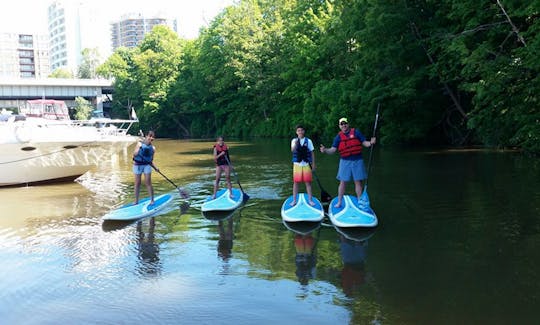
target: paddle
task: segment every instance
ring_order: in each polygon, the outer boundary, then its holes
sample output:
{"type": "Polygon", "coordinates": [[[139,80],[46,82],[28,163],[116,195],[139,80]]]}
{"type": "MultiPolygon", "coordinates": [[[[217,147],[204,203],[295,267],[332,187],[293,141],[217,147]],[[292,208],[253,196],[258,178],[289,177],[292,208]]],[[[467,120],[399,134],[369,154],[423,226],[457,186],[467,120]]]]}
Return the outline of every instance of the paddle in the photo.
{"type": "MultiPolygon", "coordinates": [[[[189,193],[175,184],[175,183],[162,173],[153,163],[154,162],[151,162],[149,163],[152,168],[162,176],[179,191],[180,196],[185,199],[189,198],[189,193]]],[[[144,134],[142,130],[139,130],[139,134],[144,138],[144,134]]]]}
{"type": "MultiPolygon", "coordinates": [[[[369,210],[370,208],[370,203],[368,194],[367,189],[368,178],[371,166],[373,149],[374,145],[370,145],[370,153],[367,172],[366,178],[362,194],[359,201],[359,205],[365,210],[369,210]]],[[[378,104],[377,109],[372,137],[375,137],[377,126],[378,121],[380,104],[378,104]]]]}
{"type": "Polygon", "coordinates": [[[178,190],[181,197],[185,199],[189,198],[189,193],[175,184],[175,183],[162,173],[159,169],[155,167],[153,163],[150,163],[151,167],[162,176],[178,190]]]}
{"type": "Polygon", "coordinates": [[[315,178],[319,188],[321,192],[321,202],[325,203],[330,202],[332,198],[330,194],[324,190],[319,179],[317,175],[313,169],[311,163],[309,163],[310,168],[315,178]]]}
{"type": "Polygon", "coordinates": [[[228,164],[234,175],[238,185],[241,190],[243,194],[243,201],[244,203],[248,201],[249,197],[250,196],[246,193],[244,191],[240,183],[238,176],[227,155],[226,153],[224,156],[228,164]]]}

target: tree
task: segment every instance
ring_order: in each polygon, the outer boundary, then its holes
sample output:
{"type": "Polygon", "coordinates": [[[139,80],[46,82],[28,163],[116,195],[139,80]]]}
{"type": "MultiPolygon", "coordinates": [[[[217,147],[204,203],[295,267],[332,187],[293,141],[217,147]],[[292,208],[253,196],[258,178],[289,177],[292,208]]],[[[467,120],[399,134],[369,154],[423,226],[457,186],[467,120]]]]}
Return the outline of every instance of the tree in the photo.
{"type": "Polygon", "coordinates": [[[72,79],[73,77],[73,76],[72,72],[67,69],[63,68],[56,68],[49,76],[49,78],[61,78],[72,79]]]}
{"type": "Polygon", "coordinates": [[[99,65],[100,61],[100,57],[99,52],[97,48],[90,49],[85,47],[82,52],[82,61],[78,69],[78,73],[77,74],[78,78],[83,79],[93,79],[97,77],[97,73],[96,70],[99,65]]]}
{"type": "Polygon", "coordinates": [[[91,103],[82,97],[76,97],[75,100],[76,104],[75,108],[76,112],[75,117],[78,120],[86,120],[90,119],[93,109],[94,109],[91,103]]]}

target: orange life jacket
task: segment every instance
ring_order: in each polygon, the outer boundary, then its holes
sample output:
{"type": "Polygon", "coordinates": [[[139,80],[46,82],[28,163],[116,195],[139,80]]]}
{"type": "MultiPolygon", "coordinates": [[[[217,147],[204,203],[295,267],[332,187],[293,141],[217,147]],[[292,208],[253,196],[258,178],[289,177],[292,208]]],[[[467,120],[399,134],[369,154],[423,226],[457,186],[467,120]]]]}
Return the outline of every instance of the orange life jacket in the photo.
{"type": "Polygon", "coordinates": [[[339,134],[340,138],[340,142],[338,148],[341,157],[348,157],[348,156],[361,154],[362,150],[362,143],[360,139],[355,135],[355,129],[352,127],[347,135],[341,131],[339,134]]]}
{"type": "Polygon", "coordinates": [[[221,165],[226,165],[228,164],[227,159],[229,158],[228,153],[228,148],[226,144],[223,144],[223,146],[217,145],[218,144],[214,145],[214,147],[216,149],[216,153],[218,156],[221,152],[225,152],[225,155],[222,156],[218,158],[217,157],[216,164],[221,165]]]}

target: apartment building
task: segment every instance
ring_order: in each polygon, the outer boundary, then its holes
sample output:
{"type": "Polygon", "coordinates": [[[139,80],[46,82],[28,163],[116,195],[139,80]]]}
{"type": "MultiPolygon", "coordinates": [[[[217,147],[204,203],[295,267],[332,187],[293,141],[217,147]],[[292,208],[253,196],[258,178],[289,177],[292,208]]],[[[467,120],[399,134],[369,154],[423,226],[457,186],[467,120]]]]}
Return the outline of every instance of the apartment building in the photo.
{"type": "Polygon", "coordinates": [[[48,46],[48,35],[8,33],[0,33],[0,77],[5,78],[46,78],[50,73],[48,46]]]}

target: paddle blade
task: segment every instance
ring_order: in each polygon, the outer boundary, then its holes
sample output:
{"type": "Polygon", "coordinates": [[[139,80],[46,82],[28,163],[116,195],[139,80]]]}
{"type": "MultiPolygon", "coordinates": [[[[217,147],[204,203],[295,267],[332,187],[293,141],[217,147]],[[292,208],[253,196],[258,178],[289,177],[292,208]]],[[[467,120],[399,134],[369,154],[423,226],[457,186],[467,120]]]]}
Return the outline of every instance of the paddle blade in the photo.
{"type": "Polygon", "coordinates": [[[250,198],[248,194],[244,192],[243,193],[243,203],[246,203],[249,199],[250,198]]]}
{"type": "Polygon", "coordinates": [[[321,202],[326,203],[330,202],[332,199],[331,195],[325,191],[323,190],[321,193],[321,202]]]}
{"type": "Polygon", "coordinates": [[[371,209],[370,204],[369,195],[368,197],[367,187],[365,187],[363,192],[360,198],[359,203],[359,208],[365,211],[369,211],[371,209]]]}
{"type": "Polygon", "coordinates": [[[177,188],[178,192],[179,190],[180,197],[184,199],[188,199],[190,196],[188,192],[181,188],[177,188]]]}

